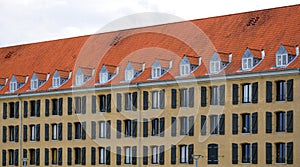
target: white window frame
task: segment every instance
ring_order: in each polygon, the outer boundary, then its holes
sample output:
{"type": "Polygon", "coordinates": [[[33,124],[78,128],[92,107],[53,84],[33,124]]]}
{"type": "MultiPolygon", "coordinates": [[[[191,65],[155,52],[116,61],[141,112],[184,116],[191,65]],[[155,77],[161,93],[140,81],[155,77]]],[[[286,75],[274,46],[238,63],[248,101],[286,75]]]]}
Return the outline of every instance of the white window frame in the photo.
{"type": "Polygon", "coordinates": [[[253,66],[253,57],[246,57],[248,58],[243,58],[242,61],[242,69],[245,70],[250,70],[253,66]]]}
{"type": "Polygon", "coordinates": [[[161,69],[162,71],[161,67],[153,67],[152,70],[152,77],[153,79],[157,79],[157,78],[161,77],[161,69]]]}
{"type": "Polygon", "coordinates": [[[189,75],[191,71],[190,66],[190,64],[181,64],[180,67],[180,76],[184,76],[189,75]]]}
{"type": "Polygon", "coordinates": [[[276,100],[279,101],[285,101],[287,97],[287,82],[285,81],[277,81],[276,83],[276,100]],[[277,100],[278,95],[278,93],[280,98],[278,99],[277,100]],[[277,88],[277,87],[279,87],[279,91],[277,88]]]}
{"type": "Polygon", "coordinates": [[[52,124],[52,140],[58,140],[58,125],[56,124],[52,124]]]}
{"type": "Polygon", "coordinates": [[[99,124],[99,138],[106,138],[106,122],[104,121],[100,121],[99,124]]]}
{"type": "Polygon", "coordinates": [[[131,81],[134,77],[134,70],[125,70],[125,81],[131,81]]]}
{"type": "Polygon", "coordinates": [[[125,148],[125,164],[131,164],[132,160],[131,159],[131,147],[127,146],[125,148]]]}
{"type": "Polygon", "coordinates": [[[106,162],[106,151],[105,147],[99,147],[99,164],[105,164],[106,162]]]}
{"type": "Polygon", "coordinates": [[[159,107],[160,101],[159,96],[160,98],[159,93],[159,91],[153,91],[152,94],[152,109],[158,109],[159,107]]]}
{"type": "Polygon", "coordinates": [[[76,83],[74,83],[78,86],[83,84],[84,82],[84,75],[82,74],[77,74],[76,77],[76,83]]]}
{"type": "Polygon", "coordinates": [[[31,90],[36,90],[38,87],[38,79],[35,79],[31,80],[31,90]]]}
{"type": "Polygon", "coordinates": [[[218,73],[220,70],[220,66],[221,62],[219,61],[210,61],[210,73],[218,73]]]}
{"type": "Polygon", "coordinates": [[[106,72],[102,73],[100,73],[100,83],[103,84],[107,82],[108,80],[108,73],[106,72]]]}
{"type": "Polygon", "coordinates": [[[182,96],[183,96],[183,98],[179,97],[181,98],[179,99],[183,99],[183,102],[181,102],[181,106],[179,107],[188,107],[189,103],[188,105],[189,101],[188,89],[186,88],[181,89],[183,90],[183,93],[179,95],[182,96]]]}
{"type": "Polygon", "coordinates": [[[288,63],[288,55],[286,54],[279,54],[277,55],[276,56],[276,66],[279,67],[283,67],[287,65],[288,63]]]}
{"type": "Polygon", "coordinates": [[[17,90],[17,82],[10,82],[10,92],[13,92],[17,90]]]}
{"type": "Polygon", "coordinates": [[[54,88],[58,88],[60,86],[60,82],[61,78],[59,77],[53,77],[52,86],[54,88]]]}
{"type": "Polygon", "coordinates": [[[180,163],[184,164],[187,163],[188,163],[188,146],[186,145],[180,145],[180,163]]]}
{"type": "Polygon", "coordinates": [[[242,84],[243,90],[243,97],[242,102],[245,103],[251,103],[252,97],[252,85],[250,84],[244,84],[243,86],[242,84]]]}
{"type": "Polygon", "coordinates": [[[36,125],[30,125],[30,132],[31,136],[30,134],[30,140],[32,141],[36,141],[36,125]]]}
{"type": "Polygon", "coordinates": [[[152,159],[151,163],[154,164],[158,164],[159,158],[159,147],[157,146],[152,146],[152,159]]]}

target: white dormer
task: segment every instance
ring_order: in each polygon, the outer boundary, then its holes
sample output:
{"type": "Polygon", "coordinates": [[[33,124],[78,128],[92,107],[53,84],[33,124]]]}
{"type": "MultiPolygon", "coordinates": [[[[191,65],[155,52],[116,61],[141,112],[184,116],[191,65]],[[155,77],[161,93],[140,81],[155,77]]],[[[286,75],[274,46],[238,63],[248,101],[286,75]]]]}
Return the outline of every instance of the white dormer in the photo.
{"type": "Polygon", "coordinates": [[[53,76],[52,83],[52,87],[54,88],[58,88],[60,86],[61,80],[60,76],[57,70],[56,70],[53,76]]]}
{"type": "Polygon", "coordinates": [[[190,62],[186,56],[184,56],[180,63],[180,76],[185,76],[190,74],[191,70],[190,66],[191,68],[190,62]]]}
{"type": "Polygon", "coordinates": [[[276,53],[276,67],[285,67],[290,63],[295,60],[295,59],[298,55],[299,54],[299,50],[298,46],[294,46],[286,45],[281,44],[279,48],[276,53]]]}
{"type": "Polygon", "coordinates": [[[251,70],[254,66],[255,66],[264,58],[265,54],[264,50],[259,50],[255,49],[247,48],[243,56],[242,57],[242,70],[247,71],[251,70]]]}
{"type": "Polygon", "coordinates": [[[129,61],[125,69],[125,81],[131,81],[134,77],[134,69],[131,63],[129,61]]]}
{"type": "Polygon", "coordinates": [[[103,65],[100,71],[100,76],[99,74],[100,79],[99,77],[100,84],[104,84],[104,83],[108,82],[108,71],[105,65],[103,65]]]}
{"type": "Polygon", "coordinates": [[[37,73],[34,73],[31,79],[30,89],[32,90],[36,90],[39,86],[39,80],[36,74],[37,73]]]}
{"type": "Polygon", "coordinates": [[[75,85],[78,86],[83,84],[84,82],[84,75],[81,69],[82,68],[78,68],[77,73],[76,71],[75,81],[75,85]]]}
{"type": "Polygon", "coordinates": [[[16,79],[14,75],[13,75],[10,82],[10,92],[15,92],[18,88],[18,84],[16,79]]]}
{"type": "Polygon", "coordinates": [[[158,61],[156,60],[155,60],[152,66],[152,70],[151,75],[152,73],[152,78],[155,79],[160,78],[162,74],[162,68],[158,61]]]}
{"type": "Polygon", "coordinates": [[[214,52],[214,53],[211,59],[210,60],[210,73],[212,74],[216,74],[223,70],[232,60],[232,54],[230,53],[214,52]]]}

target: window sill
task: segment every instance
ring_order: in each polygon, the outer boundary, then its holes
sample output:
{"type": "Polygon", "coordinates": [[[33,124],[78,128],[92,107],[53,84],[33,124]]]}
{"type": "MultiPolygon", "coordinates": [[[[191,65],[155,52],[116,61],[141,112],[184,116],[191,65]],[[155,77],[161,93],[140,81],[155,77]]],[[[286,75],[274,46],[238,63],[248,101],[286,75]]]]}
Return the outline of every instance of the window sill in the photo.
{"type": "Polygon", "coordinates": [[[240,134],[244,135],[248,135],[252,133],[248,132],[243,132],[240,134]]]}
{"type": "Polygon", "coordinates": [[[252,164],[250,162],[246,162],[244,163],[240,163],[243,165],[247,165],[252,164]]]}
{"type": "Polygon", "coordinates": [[[274,163],[280,165],[286,164],[287,163],[274,163]]]}

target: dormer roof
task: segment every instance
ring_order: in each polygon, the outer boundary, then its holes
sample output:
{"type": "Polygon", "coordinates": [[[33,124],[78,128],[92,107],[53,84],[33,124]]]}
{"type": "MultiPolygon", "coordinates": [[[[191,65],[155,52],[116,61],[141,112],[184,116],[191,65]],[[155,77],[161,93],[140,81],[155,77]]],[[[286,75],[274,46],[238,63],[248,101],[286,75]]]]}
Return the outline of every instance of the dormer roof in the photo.
{"type": "Polygon", "coordinates": [[[249,48],[247,48],[242,58],[252,57],[258,59],[262,59],[262,57],[261,50],[249,48]]]}
{"type": "Polygon", "coordinates": [[[281,44],[279,48],[276,53],[277,54],[283,54],[296,55],[296,46],[286,45],[285,44],[281,44]]]}

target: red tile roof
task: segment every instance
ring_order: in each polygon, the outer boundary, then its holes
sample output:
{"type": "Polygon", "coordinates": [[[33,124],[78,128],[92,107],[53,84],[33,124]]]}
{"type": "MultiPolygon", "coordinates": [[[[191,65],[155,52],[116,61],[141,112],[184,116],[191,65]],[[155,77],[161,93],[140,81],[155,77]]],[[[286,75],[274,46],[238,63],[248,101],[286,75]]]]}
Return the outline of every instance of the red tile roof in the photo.
{"type": "MultiPolygon", "coordinates": [[[[152,26],[78,37],[23,45],[0,48],[0,78],[10,78],[14,74],[32,77],[34,71],[51,74],[49,80],[36,91],[47,91],[52,89],[52,79],[55,69],[73,72],[72,78],[57,89],[64,89],[72,87],[72,81],[78,67],[88,67],[94,69],[96,73],[93,78],[82,86],[93,86],[99,82],[99,72],[104,64],[112,65],[120,68],[118,75],[107,84],[123,84],[124,76],[124,69],[129,61],[145,63],[145,71],[131,82],[154,82],[151,79],[151,66],[155,59],[159,59],[172,60],[172,68],[158,80],[172,80],[179,75],[179,64],[183,56],[186,55],[197,57],[202,56],[202,64],[189,77],[199,77],[206,76],[209,66],[209,61],[214,52],[232,53],[232,62],[227,66],[223,72],[227,74],[236,74],[241,68],[241,60],[246,48],[257,48],[265,50],[265,57],[260,64],[250,71],[253,72],[259,72],[275,70],[275,54],[281,44],[288,44],[292,46],[299,45],[300,39],[299,33],[300,31],[300,14],[296,11],[300,11],[300,5],[270,9],[223,16],[152,26]]],[[[300,59],[299,56],[295,60],[284,69],[296,68],[300,68],[300,59]]],[[[19,93],[26,92],[30,87],[30,82],[27,82],[25,86],[13,93],[19,93]]],[[[0,94],[5,94],[9,88],[9,83],[0,90],[0,94]]],[[[68,77],[68,72],[60,72],[60,76],[68,77]]],[[[228,61],[229,55],[227,54],[222,59],[228,61]]],[[[295,48],[285,48],[289,50],[295,50],[295,48]]],[[[251,51],[253,55],[260,56],[255,53],[251,51]]],[[[107,69],[110,71],[115,71],[115,69],[107,69]]]]}

